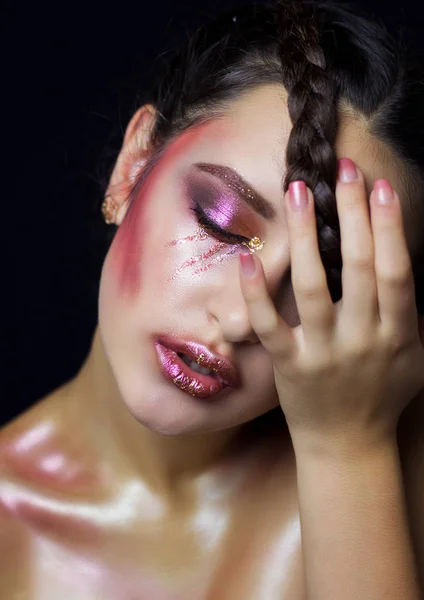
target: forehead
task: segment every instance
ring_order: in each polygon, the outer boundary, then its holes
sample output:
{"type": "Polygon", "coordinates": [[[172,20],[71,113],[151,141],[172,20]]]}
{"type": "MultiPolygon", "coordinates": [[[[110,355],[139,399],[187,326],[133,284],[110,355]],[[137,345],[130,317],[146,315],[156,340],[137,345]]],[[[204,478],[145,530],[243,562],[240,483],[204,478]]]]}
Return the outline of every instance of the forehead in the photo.
{"type": "MultiPolygon", "coordinates": [[[[206,128],[204,141],[219,147],[220,159],[234,168],[266,197],[277,204],[281,203],[281,186],[285,171],[285,157],[287,144],[292,125],[287,106],[287,93],[283,86],[278,84],[267,84],[246,92],[230,105],[223,120],[206,128]]],[[[338,108],[338,127],[335,145],[337,158],[347,157],[353,160],[364,175],[368,193],[370,193],[376,179],[386,178],[400,195],[406,231],[409,244],[413,245],[415,227],[412,218],[412,211],[407,210],[408,200],[402,178],[402,167],[400,159],[371,134],[366,119],[356,114],[345,105],[341,104],[338,108]]]]}
{"type": "MultiPolygon", "coordinates": [[[[292,125],[287,106],[287,91],[277,83],[259,87],[245,94],[233,103],[227,113],[224,134],[226,141],[234,151],[239,150],[242,157],[245,153],[261,161],[265,160],[273,162],[274,166],[283,176],[285,168],[285,152],[292,125]]],[[[338,129],[335,145],[337,157],[350,157],[363,172],[370,190],[375,179],[385,177],[389,179],[395,188],[401,185],[399,167],[393,154],[369,133],[366,119],[361,118],[345,105],[338,108],[338,129]]]]}

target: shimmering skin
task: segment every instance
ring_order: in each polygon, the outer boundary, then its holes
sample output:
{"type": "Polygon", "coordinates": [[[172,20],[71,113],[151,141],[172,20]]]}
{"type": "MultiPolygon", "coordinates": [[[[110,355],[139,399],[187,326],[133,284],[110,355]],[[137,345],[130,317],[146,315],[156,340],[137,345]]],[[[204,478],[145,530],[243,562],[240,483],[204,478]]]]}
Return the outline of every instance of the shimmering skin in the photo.
{"type": "MultiPolygon", "coordinates": [[[[115,453],[94,443],[88,426],[81,427],[81,416],[84,412],[69,385],[61,388],[3,431],[1,436],[0,539],[1,565],[7,564],[0,581],[0,597],[11,600],[96,600],[122,600],[151,598],[156,600],[197,599],[211,600],[304,599],[300,537],[293,456],[288,444],[261,440],[249,448],[240,445],[242,457],[236,453],[209,471],[203,473],[180,491],[177,504],[148,487],[140,478],[116,463],[115,453]]],[[[412,525],[417,531],[422,521],[422,493],[418,481],[423,466],[424,446],[422,433],[416,429],[416,409],[409,424],[405,418],[401,444],[412,525]]]]}
{"type": "Polygon", "coordinates": [[[101,453],[86,427],[82,427],[79,418],[83,410],[73,396],[72,386],[65,386],[7,429],[2,438],[2,481],[0,489],[2,524],[14,532],[19,551],[13,561],[17,573],[24,570],[22,582],[17,584],[12,571],[0,585],[2,593],[10,584],[10,600],[22,592],[25,598],[51,600],[61,597],[78,600],[145,598],[164,599],[203,598],[259,598],[260,589],[267,592],[265,598],[279,598],[280,591],[301,590],[299,527],[294,480],[294,466],[291,453],[281,454],[284,444],[259,442],[256,446],[240,445],[235,453],[197,477],[175,495],[172,501],[151,489],[138,477],[116,464],[115,453],[102,446],[101,453]],[[29,580],[25,576],[28,566],[37,576],[29,580]]]}
{"type": "MultiPolygon", "coordinates": [[[[231,262],[213,267],[194,280],[189,277],[171,279],[163,297],[159,297],[148,273],[161,274],[163,280],[192,255],[214,246],[213,240],[195,237],[197,226],[172,229],[174,214],[169,216],[167,235],[159,239],[155,229],[150,240],[146,197],[139,199],[133,224],[124,228],[109,256],[109,268],[103,273],[106,301],[101,328],[96,329],[89,355],[77,376],[38,403],[0,431],[0,599],[13,600],[305,600],[295,464],[291,442],[279,409],[266,424],[253,420],[244,427],[233,427],[276,406],[269,383],[270,369],[246,322],[231,262]],[[173,334],[186,313],[193,333],[201,333],[204,342],[218,340],[209,335],[212,330],[223,336],[218,349],[228,353],[232,348],[246,385],[215,410],[212,400],[206,408],[181,391],[164,384],[157,373],[144,368],[142,393],[130,397],[129,390],[140,387],[130,368],[142,370],[143,362],[150,365],[147,351],[139,356],[129,340],[134,329],[137,337],[162,318],[165,333],[173,334]],[[132,303],[142,285],[148,285],[150,311],[146,314],[132,303]],[[196,320],[203,302],[209,312],[201,327],[196,320]],[[148,242],[141,253],[138,227],[142,228],[148,242]],[[169,269],[160,271],[169,258],[161,249],[174,253],[182,247],[183,254],[170,254],[169,269]],[[128,270],[122,270],[126,251],[132,253],[128,270]],[[140,264],[139,250],[146,262],[140,264]],[[117,287],[122,296],[113,296],[117,287]],[[187,431],[198,436],[181,435],[187,431]]],[[[197,160],[238,160],[241,169],[278,207],[280,178],[271,157],[278,155],[274,146],[288,117],[274,113],[281,102],[266,88],[243,102],[232,116],[232,131],[227,126],[215,133],[219,144],[214,154],[210,137],[194,151],[180,145],[197,160]]],[[[424,401],[412,402],[401,418],[398,437],[412,534],[420,566],[424,564],[423,472],[424,468],[424,401]]],[[[259,220],[251,219],[252,229],[267,240],[268,254],[262,255],[272,288],[288,266],[284,245],[284,221],[281,215],[274,228],[265,231],[259,220]]],[[[370,179],[388,174],[366,170],[379,166],[355,127],[342,134],[338,154],[354,159],[370,179]]],[[[280,308],[285,318],[297,321],[287,287],[280,308]]],[[[168,202],[163,204],[163,215],[170,214],[168,202]]]]}

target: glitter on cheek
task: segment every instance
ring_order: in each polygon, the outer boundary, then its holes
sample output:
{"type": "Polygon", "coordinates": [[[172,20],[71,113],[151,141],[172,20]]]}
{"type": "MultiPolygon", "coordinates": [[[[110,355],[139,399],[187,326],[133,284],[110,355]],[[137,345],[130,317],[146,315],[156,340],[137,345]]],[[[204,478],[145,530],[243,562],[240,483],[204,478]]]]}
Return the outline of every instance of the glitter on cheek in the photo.
{"type": "Polygon", "coordinates": [[[195,256],[185,261],[177,270],[167,281],[171,281],[175,279],[182,270],[188,267],[192,266],[201,260],[204,260],[209,258],[220,251],[220,250],[226,246],[226,244],[222,242],[216,242],[214,246],[205,252],[200,255],[195,256]]]}
{"type": "Polygon", "coordinates": [[[194,274],[198,274],[204,272],[216,264],[216,263],[221,262],[231,256],[236,252],[239,247],[240,246],[233,246],[227,253],[223,254],[221,254],[212,261],[206,265],[197,269],[192,273],[194,274]]]}
{"type": "Polygon", "coordinates": [[[185,237],[177,240],[173,240],[167,244],[166,243],[166,247],[174,246],[178,244],[184,243],[190,241],[199,241],[207,239],[209,237],[207,233],[203,228],[199,228],[194,235],[188,236],[185,237]]]}
{"type": "MultiPolygon", "coordinates": [[[[228,251],[223,254],[219,252],[229,244],[222,242],[217,242],[214,246],[202,254],[193,257],[185,261],[172,276],[167,279],[168,282],[174,280],[182,270],[195,264],[202,260],[206,260],[215,255],[218,254],[214,259],[207,264],[194,270],[192,274],[196,275],[208,270],[215,265],[225,260],[234,255],[235,252],[240,248],[239,244],[232,245],[228,251]]],[[[188,240],[190,236],[173,242],[167,245],[174,245],[179,242],[188,240]]]]}

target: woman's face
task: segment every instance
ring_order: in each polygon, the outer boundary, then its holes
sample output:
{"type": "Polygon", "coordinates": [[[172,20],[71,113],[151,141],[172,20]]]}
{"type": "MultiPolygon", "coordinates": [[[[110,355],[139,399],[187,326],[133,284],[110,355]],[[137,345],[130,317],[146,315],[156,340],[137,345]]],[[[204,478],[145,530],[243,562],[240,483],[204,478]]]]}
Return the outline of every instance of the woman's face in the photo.
{"type": "MultiPolygon", "coordinates": [[[[266,242],[258,254],[264,267],[270,293],[282,318],[292,327],[299,324],[290,278],[290,258],[282,189],[286,146],[291,127],[284,90],[278,85],[267,85],[250,92],[235,102],[225,118],[205,124],[182,134],[168,147],[128,209],[111,245],[102,270],[99,301],[99,329],[104,349],[124,403],[134,417],[153,431],[167,435],[178,435],[220,430],[244,423],[278,406],[271,360],[252,330],[240,287],[238,255],[246,246],[201,227],[197,216],[202,213],[213,223],[232,234],[248,239],[256,236],[266,242]],[[208,398],[196,397],[164,375],[154,342],[158,335],[203,344],[213,352],[231,358],[240,376],[239,387],[226,389],[208,398]],[[213,165],[230,168],[245,179],[268,203],[268,218],[260,214],[219,176],[213,165]]],[[[338,155],[352,158],[369,178],[374,174],[365,169],[367,144],[351,133],[338,142],[338,155]]],[[[380,168],[379,176],[385,176],[380,168]]]]}

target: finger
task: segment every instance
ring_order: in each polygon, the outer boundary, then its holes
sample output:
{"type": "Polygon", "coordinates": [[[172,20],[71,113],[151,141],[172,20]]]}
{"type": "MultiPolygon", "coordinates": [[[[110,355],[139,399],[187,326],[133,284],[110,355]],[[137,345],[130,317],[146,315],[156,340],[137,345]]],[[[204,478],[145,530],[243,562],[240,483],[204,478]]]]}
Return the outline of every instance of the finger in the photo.
{"type": "Polygon", "coordinates": [[[277,312],[266,285],[266,280],[262,264],[258,257],[249,252],[241,252],[240,257],[240,275],[241,289],[247,306],[250,323],[265,349],[273,356],[288,357],[292,355],[295,342],[293,332],[277,312]]]}
{"type": "Polygon", "coordinates": [[[319,252],[313,195],[311,190],[301,181],[291,183],[284,199],[288,224],[291,264],[292,284],[305,342],[311,345],[311,348],[322,348],[322,344],[328,344],[333,334],[333,327],[335,319],[335,313],[327,282],[325,271],[319,252]],[[295,208],[295,204],[307,203],[303,209],[295,208]]]}
{"type": "Polygon", "coordinates": [[[376,277],[374,267],[374,245],[368,205],[368,198],[363,175],[352,160],[346,158],[339,160],[339,171],[336,189],[336,197],[341,236],[341,251],[343,263],[342,276],[342,285],[343,295],[341,304],[343,327],[343,331],[347,333],[348,329],[358,335],[369,332],[371,326],[379,324],[376,277]]]}
{"type": "Polygon", "coordinates": [[[394,192],[387,180],[376,180],[371,196],[371,221],[374,238],[375,254],[375,266],[379,311],[381,323],[384,328],[395,335],[407,336],[416,335],[418,320],[411,262],[405,236],[403,218],[398,194],[394,192]]]}

